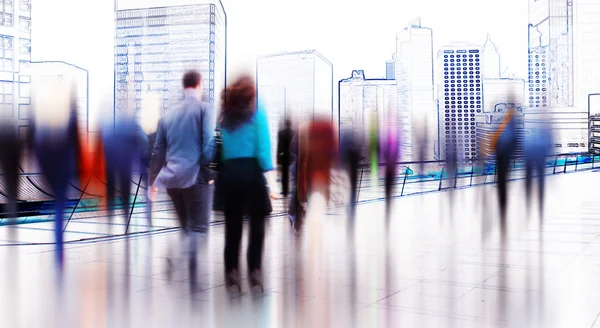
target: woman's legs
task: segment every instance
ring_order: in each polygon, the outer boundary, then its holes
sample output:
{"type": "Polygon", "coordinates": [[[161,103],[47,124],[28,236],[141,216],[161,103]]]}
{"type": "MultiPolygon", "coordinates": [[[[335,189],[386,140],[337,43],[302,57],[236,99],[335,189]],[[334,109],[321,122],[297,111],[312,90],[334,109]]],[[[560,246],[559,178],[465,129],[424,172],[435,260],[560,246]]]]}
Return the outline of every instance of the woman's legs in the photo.
{"type": "MultiPolygon", "coordinates": [[[[238,270],[239,254],[240,245],[242,234],[242,214],[240,206],[233,206],[225,206],[225,248],[224,252],[225,268],[226,273],[229,273],[234,270],[238,270]]],[[[228,198],[230,195],[227,195],[228,198]]]]}
{"type": "Polygon", "coordinates": [[[248,248],[247,253],[247,262],[250,273],[261,269],[263,247],[264,243],[265,229],[265,219],[264,215],[256,214],[250,216],[250,232],[248,248]]]}

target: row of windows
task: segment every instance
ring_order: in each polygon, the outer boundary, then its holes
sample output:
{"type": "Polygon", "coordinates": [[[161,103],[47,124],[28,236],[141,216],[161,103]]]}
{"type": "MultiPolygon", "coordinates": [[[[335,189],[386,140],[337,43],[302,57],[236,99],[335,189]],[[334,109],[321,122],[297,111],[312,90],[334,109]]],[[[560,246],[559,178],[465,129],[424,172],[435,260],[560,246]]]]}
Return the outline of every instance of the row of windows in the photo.
{"type": "Polygon", "coordinates": [[[444,62],[454,62],[458,63],[462,62],[466,64],[467,62],[471,63],[475,62],[477,66],[480,61],[481,60],[477,58],[475,59],[470,58],[472,59],[455,59],[444,59],[444,62]]]}
{"type": "Polygon", "coordinates": [[[466,64],[462,65],[459,63],[444,63],[444,66],[457,67],[464,66],[463,69],[464,70],[466,70],[467,67],[465,66],[470,66],[469,69],[472,70],[474,69],[473,65],[474,66],[478,69],[479,69],[480,65],[474,65],[473,63],[469,63],[469,65],[466,64]]]}
{"type": "Polygon", "coordinates": [[[152,26],[174,25],[179,24],[193,24],[210,22],[214,22],[214,15],[204,12],[193,15],[164,16],[143,18],[144,17],[129,19],[118,19],[116,24],[118,29],[119,28],[137,27],[152,26]]]}
{"type": "Polygon", "coordinates": [[[479,56],[479,54],[468,54],[470,55],[464,54],[461,55],[459,54],[455,55],[444,55],[444,58],[474,58],[472,57],[478,58],[479,56]]]}
{"type": "Polygon", "coordinates": [[[459,82],[455,84],[456,81],[451,81],[450,85],[449,83],[448,85],[448,80],[445,80],[446,84],[443,85],[446,87],[461,87],[461,86],[465,87],[469,87],[474,88],[472,87],[477,87],[477,91],[480,91],[479,88],[481,86],[479,83],[475,84],[470,83],[472,84],[466,83],[469,81],[464,81],[465,83],[461,84],[460,82],[462,81],[457,81],[459,82]]]}
{"type": "Polygon", "coordinates": [[[140,9],[127,10],[117,11],[117,19],[121,19],[142,17],[171,15],[175,16],[176,15],[199,15],[207,12],[211,5],[209,4],[201,4],[203,5],[162,7],[158,8],[140,9]]]}
{"type": "MultiPolygon", "coordinates": [[[[454,91],[458,91],[458,92],[466,94],[469,90],[468,91],[466,87],[464,90],[461,88],[454,89],[456,88],[446,88],[444,89],[446,93],[450,92],[450,94],[453,94],[454,91]]],[[[469,94],[473,95],[474,94],[480,95],[482,93],[480,92],[470,92],[469,94]]]]}
{"type": "Polygon", "coordinates": [[[116,37],[119,38],[155,35],[167,35],[167,34],[173,38],[179,36],[186,39],[192,39],[198,37],[208,37],[209,33],[214,26],[208,22],[198,21],[193,24],[185,25],[174,25],[140,28],[141,27],[131,28],[120,28],[116,30],[116,37]]]}

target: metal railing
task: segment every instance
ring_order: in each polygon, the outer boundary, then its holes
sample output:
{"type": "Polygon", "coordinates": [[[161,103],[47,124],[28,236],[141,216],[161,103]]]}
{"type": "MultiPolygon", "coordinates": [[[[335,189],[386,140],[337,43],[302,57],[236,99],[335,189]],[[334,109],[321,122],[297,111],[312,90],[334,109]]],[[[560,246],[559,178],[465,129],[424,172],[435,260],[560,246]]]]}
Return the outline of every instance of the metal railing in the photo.
{"type": "MultiPolygon", "coordinates": [[[[398,163],[393,185],[395,190],[391,197],[397,197],[495,183],[496,179],[496,168],[494,162],[487,162],[479,164],[459,165],[454,172],[448,172],[445,161],[403,162],[398,163]]],[[[559,174],[594,169],[596,161],[600,163],[600,155],[594,155],[586,153],[576,154],[558,154],[547,158],[546,165],[546,174],[559,174]]],[[[378,176],[372,177],[371,165],[364,164],[359,166],[359,177],[356,203],[369,202],[383,199],[383,191],[384,179],[378,176]]],[[[90,216],[88,213],[106,209],[100,205],[100,201],[88,193],[85,188],[77,188],[80,192],[79,197],[69,201],[65,212],[68,216],[65,221],[69,222],[73,219],[85,219],[90,216]]],[[[131,200],[132,207],[128,213],[120,213],[118,200],[115,215],[128,215],[126,231],[129,231],[129,223],[132,215],[145,212],[146,201],[143,183],[140,175],[135,175],[132,179],[134,193],[131,200]]],[[[332,182],[334,205],[343,205],[349,202],[346,195],[349,186],[340,169],[335,171],[332,182]]],[[[515,158],[510,168],[510,180],[524,178],[525,164],[523,158],[515,158]]],[[[166,194],[159,194],[159,199],[154,205],[156,211],[166,211],[171,210],[172,206],[166,194]]],[[[52,201],[40,202],[38,216],[50,216],[52,212],[52,201]]],[[[286,201],[274,201],[272,217],[286,213],[286,201]]],[[[22,173],[21,178],[41,177],[40,173],[22,173]]],[[[222,216],[218,214],[213,216],[213,222],[222,221],[222,216]]],[[[17,220],[16,223],[37,222],[34,220],[17,220]]],[[[9,223],[5,220],[0,220],[0,225],[9,223]]],[[[45,221],[52,220],[48,217],[45,221]]]]}

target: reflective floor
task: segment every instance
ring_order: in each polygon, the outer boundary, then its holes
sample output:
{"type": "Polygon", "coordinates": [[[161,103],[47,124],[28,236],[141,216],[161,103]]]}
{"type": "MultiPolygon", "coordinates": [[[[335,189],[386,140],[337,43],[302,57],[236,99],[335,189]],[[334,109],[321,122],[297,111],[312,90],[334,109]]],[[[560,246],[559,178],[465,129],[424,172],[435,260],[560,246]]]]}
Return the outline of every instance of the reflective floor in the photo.
{"type": "MultiPolygon", "coordinates": [[[[399,198],[392,201],[393,211],[388,221],[384,216],[385,202],[375,202],[359,205],[355,221],[349,220],[343,209],[326,209],[317,197],[309,210],[307,223],[299,236],[295,234],[286,218],[273,218],[268,221],[263,264],[264,294],[251,292],[245,280],[240,294],[228,292],[224,286],[223,269],[224,226],[216,224],[203,242],[195,267],[181,256],[171,271],[166,260],[167,253],[180,247],[179,233],[170,232],[144,234],[131,238],[101,239],[67,244],[64,272],[60,277],[54,268],[53,245],[0,246],[0,327],[421,327],[600,327],[600,249],[600,173],[590,171],[549,177],[545,216],[542,221],[534,209],[528,215],[521,181],[510,182],[509,216],[506,234],[501,233],[497,216],[495,186],[488,186],[399,198]]],[[[33,240],[36,232],[23,226],[13,229],[0,227],[0,239],[16,241],[33,240]]],[[[142,216],[133,218],[133,230],[143,220],[142,216]]],[[[122,229],[107,224],[102,229],[122,229]]],[[[244,243],[240,259],[246,259],[244,243]]],[[[103,233],[90,227],[89,233],[103,233]]]]}

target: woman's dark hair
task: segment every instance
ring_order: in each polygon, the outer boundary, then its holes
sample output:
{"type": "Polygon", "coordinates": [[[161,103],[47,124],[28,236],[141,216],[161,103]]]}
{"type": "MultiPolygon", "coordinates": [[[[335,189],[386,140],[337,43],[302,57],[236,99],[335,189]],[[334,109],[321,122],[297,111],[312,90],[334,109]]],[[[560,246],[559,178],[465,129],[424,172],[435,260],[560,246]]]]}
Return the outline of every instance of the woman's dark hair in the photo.
{"type": "Polygon", "coordinates": [[[223,128],[229,129],[233,129],[246,122],[249,120],[256,110],[255,100],[256,98],[256,90],[254,82],[252,78],[248,76],[244,76],[239,78],[232,84],[225,89],[222,94],[222,108],[220,118],[220,123],[223,128]]]}

